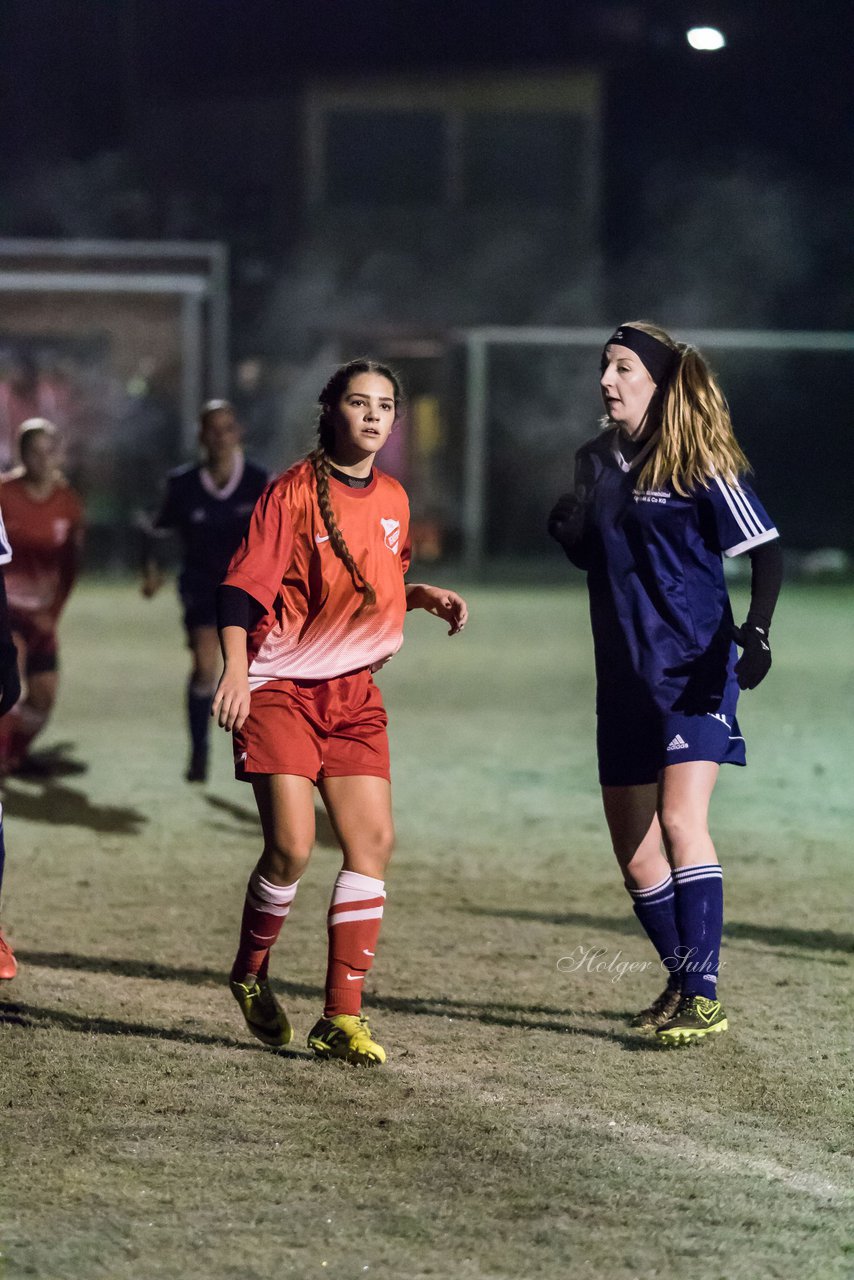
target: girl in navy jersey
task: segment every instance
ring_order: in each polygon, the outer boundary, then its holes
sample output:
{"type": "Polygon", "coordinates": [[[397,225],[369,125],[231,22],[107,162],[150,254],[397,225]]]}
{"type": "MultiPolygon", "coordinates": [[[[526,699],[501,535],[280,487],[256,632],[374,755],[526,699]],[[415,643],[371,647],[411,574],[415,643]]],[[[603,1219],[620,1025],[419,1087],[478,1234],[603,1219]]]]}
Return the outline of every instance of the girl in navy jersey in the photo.
{"type": "Polygon", "coordinates": [[[239,943],[229,983],[250,1031],[274,1049],[290,1043],[294,1030],[268,984],[269,955],[295,899],[299,880],[308,864],[315,835],[315,788],[323,801],[342,850],[344,864],[335,881],[327,921],[328,955],[323,1013],[307,1035],[315,1055],[365,1066],[380,1065],[387,1056],[362,1015],[362,986],[372,966],[385,907],[385,871],[394,843],[386,714],[373,675],[402,645],[405,613],[419,607],[445,621],[451,636],[462,631],[468,614],[464,600],[452,591],[404,580],[409,566],[409,503],[402,487],[373,464],[397,420],[401,394],[396,376],[384,365],[361,359],[338,368],[321,393],[317,449],[271,483],[256,507],[246,536],[232,560],[217,598],[224,667],[213,705],[220,725],[234,733],[236,776],[252,785],[264,835],[264,848],[247,886],[239,943]]]}
{"type": "Polygon", "coordinates": [[[231,557],[246,530],[255,503],[268,481],[266,470],[245,458],[240,445],[242,436],[231,404],[223,399],[206,402],[201,411],[199,441],[205,459],[200,463],[188,464],[168,473],[165,497],[151,529],[143,573],[142,592],[147,598],[156,594],[164,580],[156,554],[156,540],[170,531],[178,533],[182,546],[182,565],[178,583],[187,642],[193,658],[187,689],[187,716],[191,748],[186,780],[201,783],[207,778],[210,711],[219,669],[219,649],[215,597],[231,557]]]}
{"type": "Polygon", "coordinates": [[[716,995],[723,906],[722,873],[708,829],[708,810],[720,763],[745,764],[745,746],[735,714],[739,691],[756,687],[771,667],[768,632],[783,574],[777,531],[745,478],[750,467],[734,436],[728,408],[716,380],[700,353],[650,323],[632,322],[617,329],[603,348],[600,385],[607,415],[604,431],[576,453],[575,490],[559,499],[549,518],[549,531],[576,566],[587,571],[597,679],[597,747],[604,808],[615,853],[637,916],[670,975],[666,990],[632,1021],[667,1044],[684,1044],[727,1029],[727,1017],[716,995]],[[751,604],[745,624],[735,628],[721,560],[747,552],[752,566],[751,604]]]}

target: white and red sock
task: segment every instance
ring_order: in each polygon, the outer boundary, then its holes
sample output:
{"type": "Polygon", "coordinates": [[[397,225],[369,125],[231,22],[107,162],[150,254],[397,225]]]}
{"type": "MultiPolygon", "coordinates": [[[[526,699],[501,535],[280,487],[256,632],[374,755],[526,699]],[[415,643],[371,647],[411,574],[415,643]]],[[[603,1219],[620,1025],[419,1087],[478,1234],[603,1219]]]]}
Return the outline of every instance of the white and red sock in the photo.
{"type": "Polygon", "coordinates": [[[328,917],[328,961],[324,1017],[330,1018],[342,1014],[360,1014],[363,982],[372,965],[382,920],[385,900],[384,881],[345,869],[340,872],[335,882],[328,917]]]}
{"type": "Polygon", "coordinates": [[[266,979],[270,949],[275,943],[295,897],[299,881],[287,886],[277,886],[266,879],[255,869],[248,882],[244,905],[239,944],[231,974],[232,980],[243,982],[249,974],[266,979]]]}

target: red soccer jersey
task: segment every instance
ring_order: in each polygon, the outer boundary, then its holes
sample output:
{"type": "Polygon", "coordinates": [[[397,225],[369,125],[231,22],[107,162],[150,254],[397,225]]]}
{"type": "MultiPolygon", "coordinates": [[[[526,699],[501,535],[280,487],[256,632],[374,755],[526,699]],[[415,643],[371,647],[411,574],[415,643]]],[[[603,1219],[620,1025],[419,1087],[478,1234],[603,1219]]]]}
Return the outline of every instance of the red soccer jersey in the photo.
{"type": "Polygon", "coordinates": [[[330,476],[330,494],[335,518],[354,560],[376,592],[376,605],[358,614],[362,600],[344,563],[334,554],[317,501],[313,467],[303,460],[270,484],[256,505],[247,534],[231,561],[224,583],[243,589],[265,607],[265,615],[249,634],[250,687],[255,688],[272,679],[328,679],[369,666],[396,653],[402,642],[406,603],[403,577],[409,566],[409,508],[406,494],[397,481],[375,469],[369,486],[356,490],[330,476]]]}
{"type": "Polygon", "coordinates": [[[58,616],[72,583],[76,569],[76,557],[83,521],[82,505],[75,491],[63,481],[57,484],[47,499],[37,500],[28,493],[22,476],[13,476],[0,483],[0,501],[12,555],[11,563],[4,570],[9,607],[24,612],[46,612],[58,616]]]}

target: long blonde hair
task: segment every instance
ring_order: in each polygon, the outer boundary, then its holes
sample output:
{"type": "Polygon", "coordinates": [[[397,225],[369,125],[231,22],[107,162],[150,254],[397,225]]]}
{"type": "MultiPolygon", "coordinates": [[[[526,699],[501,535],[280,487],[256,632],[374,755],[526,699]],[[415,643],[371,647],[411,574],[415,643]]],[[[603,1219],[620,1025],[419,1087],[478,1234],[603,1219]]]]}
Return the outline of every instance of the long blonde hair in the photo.
{"type": "Polygon", "coordinates": [[[686,496],[691,489],[699,485],[705,487],[714,475],[736,485],[740,476],[750,471],[749,461],[735,438],[728,404],[714,374],[699,351],[688,344],[677,342],[662,328],[645,321],[629,321],[624,326],[644,332],[679,354],[680,360],[660,392],[660,437],[638,477],[638,488],[647,491],[657,490],[669,482],[677,493],[686,496]]]}
{"type": "Polygon", "coordinates": [[[376,373],[387,379],[393,387],[395,406],[397,410],[402,394],[399,379],[389,368],[376,362],[362,359],[351,361],[337,369],[319,395],[320,411],[317,428],[319,445],[307,456],[314,470],[318,506],[328,534],[333,552],[343,562],[349,573],[355,589],[363,597],[357,613],[361,613],[376,604],[376,591],[350,552],[337,521],[332,502],[329,483],[332,451],[334,447],[334,411],[353,377],[363,373],[376,373]]]}

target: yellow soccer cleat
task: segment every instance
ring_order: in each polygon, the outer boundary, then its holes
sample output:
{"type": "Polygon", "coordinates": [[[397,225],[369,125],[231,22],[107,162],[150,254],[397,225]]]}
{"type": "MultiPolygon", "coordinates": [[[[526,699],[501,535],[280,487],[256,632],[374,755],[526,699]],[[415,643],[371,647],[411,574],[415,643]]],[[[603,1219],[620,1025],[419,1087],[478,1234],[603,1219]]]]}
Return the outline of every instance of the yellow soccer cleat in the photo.
{"type": "Polygon", "coordinates": [[[677,988],[667,987],[650,1005],[631,1018],[630,1025],[635,1028],[642,1030],[655,1030],[673,1017],[679,1005],[681,998],[681,991],[677,988]]]}
{"type": "Polygon", "coordinates": [[[681,999],[674,1015],[656,1030],[656,1038],[665,1045],[680,1045],[696,1042],[707,1036],[726,1031],[728,1026],[727,1017],[720,1002],[700,995],[685,995],[681,999]]]}
{"type": "Polygon", "coordinates": [[[308,1035],[308,1045],[318,1057],[340,1059],[358,1066],[374,1066],[383,1064],[386,1060],[385,1050],[371,1037],[367,1018],[361,1015],[336,1015],[331,1018],[320,1018],[308,1035]]]}
{"type": "Polygon", "coordinates": [[[287,1046],[293,1038],[293,1028],[266,980],[259,980],[253,975],[249,975],[246,982],[230,981],[230,989],[240,1007],[248,1027],[254,1036],[268,1046],[276,1048],[287,1046]]]}

